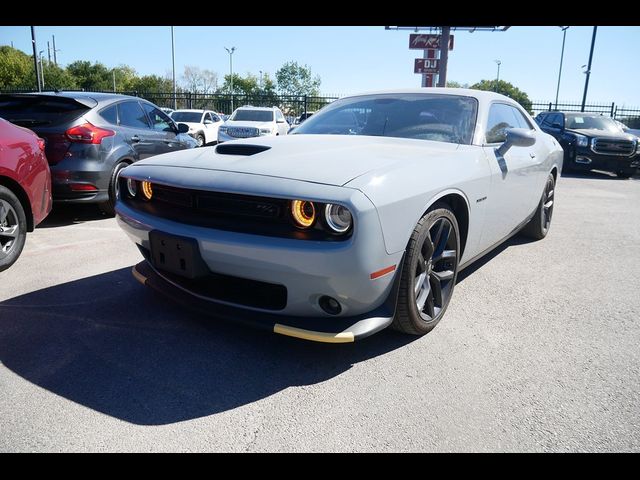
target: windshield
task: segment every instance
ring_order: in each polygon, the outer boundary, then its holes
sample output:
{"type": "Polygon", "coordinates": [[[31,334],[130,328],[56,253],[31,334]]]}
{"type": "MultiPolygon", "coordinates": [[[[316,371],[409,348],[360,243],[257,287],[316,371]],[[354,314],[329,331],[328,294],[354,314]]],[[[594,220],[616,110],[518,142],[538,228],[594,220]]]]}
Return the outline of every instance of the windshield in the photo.
{"type": "Polygon", "coordinates": [[[589,129],[600,130],[614,133],[618,133],[622,130],[615,122],[614,120],[608,117],[600,116],[569,115],[567,113],[566,118],[566,123],[565,128],[577,130],[584,130],[589,129]]]}
{"type": "Polygon", "coordinates": [[[291,134],[325,134],[381,136],[429,140],[453,143],[470,144],[473,136],[477,109],[476,98],[454,95],[410,93],[405,93],[369,95],[347,98],[336,101],[315,114],[294,130],[291,134]]]}
{"type": "Polygon", "coordinates": [[[267,110],[261,110],[239,109],[234,112],[230,119],[232,121],[246,121],[265,122],[269,122],[273,121],[274,117],[274,112],[267,110]]]}
{"type": "Polygon", "coordinates": [[[202,118],[202,112],[197,112],[173,111],[170,115],[172,119],[177,122],[200,123],[202,118]]]}

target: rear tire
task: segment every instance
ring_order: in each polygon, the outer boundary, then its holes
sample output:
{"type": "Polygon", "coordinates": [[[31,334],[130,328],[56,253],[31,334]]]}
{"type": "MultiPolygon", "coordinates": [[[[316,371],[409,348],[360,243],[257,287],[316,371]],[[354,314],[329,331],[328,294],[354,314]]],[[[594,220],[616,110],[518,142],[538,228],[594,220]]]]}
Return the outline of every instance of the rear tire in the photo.
{"type": "Polygon", "coordinates": [[[535,213],[533,217],[521,231],[523,235],[535,240],[539,240],[545,237],[549,231],[553,212],[554,200],[555,180],[553,174],[550,173],[547,179],[543,193],[535,213]]]}
{"type": "Polygon", "coordinates": [[[125,162],[120,162],[113,169],[109,185],[108,194],[109,192],[109,200],[106,201],[99,204],[100,210],[106,215],[111,216],[115,216],[115,206],[119,188],[117,180],[122,169],[126,168],[129,165],[125,162]]]}
{"type": "Polygon", "coordinates": [[[196,135],[197,146],[200,147],[201,147],[205,145],[205,139],[203,134],[200,133],[196,135]]]}
{"type": "Polygon", "coordinates": [[[22,251],[26,240],[27,224],[25,212],[23,207],[19,200],[13,192],[4,186],[0,186],[0,272],[5,270],[15,263],[22,251]]]}
{"type": "Polygon", "coordinates": [[[438,203],[422,217],[416,226],[409,241],[404,259],[396,313],[392,324],[393,328],[407,334],[424,335],[433,329],[443,317],[452,296],[457,277],[460,248],[458,223],[448,204],[438,203]]]}

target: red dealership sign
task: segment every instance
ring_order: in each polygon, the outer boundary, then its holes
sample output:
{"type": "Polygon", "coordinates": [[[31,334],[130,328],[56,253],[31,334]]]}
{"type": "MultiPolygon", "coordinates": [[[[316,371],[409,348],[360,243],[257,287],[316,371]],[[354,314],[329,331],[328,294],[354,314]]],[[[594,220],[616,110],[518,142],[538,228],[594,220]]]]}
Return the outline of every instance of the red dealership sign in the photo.
{"type": "MultiPolygon", "coordinates": [[[[439,49],[441,36],[440,35],[418,34],[411,34],[410,37],[409,48],[412,49],[429,49],[427,48],[439,49]]],[[[449,50],[453,50],[454,40],[454,35],[450,35],[449,40],[449,50]]]]}

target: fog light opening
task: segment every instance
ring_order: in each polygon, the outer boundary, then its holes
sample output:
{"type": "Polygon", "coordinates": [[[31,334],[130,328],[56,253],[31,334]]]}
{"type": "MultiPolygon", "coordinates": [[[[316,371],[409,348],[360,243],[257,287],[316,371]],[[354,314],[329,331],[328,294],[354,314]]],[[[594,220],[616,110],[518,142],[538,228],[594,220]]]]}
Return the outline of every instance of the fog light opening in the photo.
{"type": "Polygon", "coordinates": [[[342,308],[339,302],[335,299],[326,295],[319,298],[318,302],[323,311],[331,315],[337,315],[341,312],[342,308]]]}
{"type": "Polygon", "coordinates": [[[578,155],[575,159],[576,164],[577,163],[584,164],[589,164],[591,163],[591,159],[587,157],[579,156],[578,155]]]}

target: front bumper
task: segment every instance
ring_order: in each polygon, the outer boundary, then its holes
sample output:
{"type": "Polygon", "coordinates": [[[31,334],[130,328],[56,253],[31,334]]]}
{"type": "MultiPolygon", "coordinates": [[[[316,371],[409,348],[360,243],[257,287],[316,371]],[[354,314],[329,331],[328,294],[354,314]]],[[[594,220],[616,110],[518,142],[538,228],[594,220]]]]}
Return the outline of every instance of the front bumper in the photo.
{"type": "MultiPolygon", "coordinates": [[[[249,300],[257,297],[249,288],[245,297],[229,299],[221,296],[215,291],[205,294],[198,290],[203,284],[196,286],[156,271],[158,276],[174,288],[217,305],[227,305],[257,316],[267,315],[287,320],[294,318],[305,318],[312,324],[321,323],[347,325],[352,318],[382,318],[377,309],[388,300],[402,260],[403,252],[387,254],[377,211],[370,200],[357,190],[326,185],[322,187],[323,197],[308,198],[315,201],[332,200],[347,205],[354,213],[355,229],[351,237],[343,241],[305,240],[236,232],[180,223],[136,210],[130,204],[120,201],[116,205],[117,221],[126,234],[146,253],[151,250],[150,233],[154,231],[195,240],[199,256],[213,276],[231,276],[235,279],[267,283],[286,290],[285,300],[277,306],[262,306],[249,300]],[[341,304],[341,312],[336,315],[327,314],[320,306],[320,298],[326,295],[335,299],[341,304]],[[389,273],[372,278],[372,274],[390,267],[389,273]]],[[[256,176],[214,172],[216,184],[223,185],[228,180],[252,190],[258,189],[261,182],[256,176]]],[[[310,189],[304,182],[273,178],[272,185],[281,184],[279,188],[292,193],[297,199],[297,191],[310,189]]],[[[365,330],[371,332],[381,325],[390,322],[392,311],[385,321],[365,330]]],[[[204,282],[205,286],[211,285],[208,278],[204,282]]],[[[283,320],[280,325],[291,325],[283,320]]]]}
{"type": "Polygon", "coordinates": [[[219,144],[220,143],[227,141],[235,140],[239,140],[243,138],[257,138],[265,135],[257,135],[250,137],[235,137],[223,132],[219,130],[218,129],[218,134],[217,139],[219,144]]]}
{"type": "Polygon", "coordinates": [[[397,273],[396,280],[385,302],[377,308],[365,314],[349,317],[331,319],[314,317],[288,317],[267,313],[260,313],[203,299],[187,292],[165,278],[145,260],[133,267],[132,274],[142,284],[150,287],[160,294],[197,312],[226,321],[245,324],[252,327],[263,329],[279,334],[307,340],[325,343],[349,343],[369,336],[389,326],[393,320],[401,271],[397,273]]]}
{"type": "Polygon", "coordinates": [[[596,153],[588,147],[574,147],[570,160],[572,168],[587,170],[596,169],[614,172],[624,171],[640,167],[640,155],[636,154],[629,156],[609,155],[596,153]]]}

